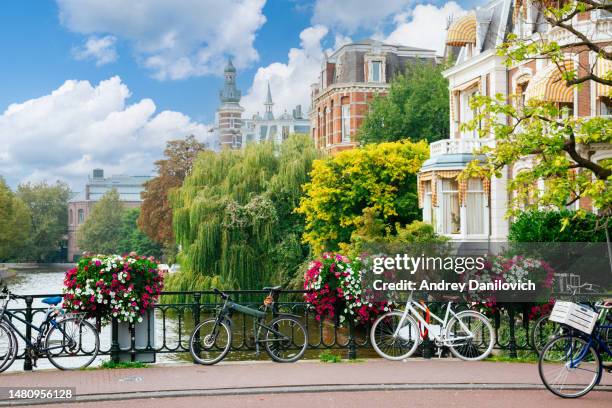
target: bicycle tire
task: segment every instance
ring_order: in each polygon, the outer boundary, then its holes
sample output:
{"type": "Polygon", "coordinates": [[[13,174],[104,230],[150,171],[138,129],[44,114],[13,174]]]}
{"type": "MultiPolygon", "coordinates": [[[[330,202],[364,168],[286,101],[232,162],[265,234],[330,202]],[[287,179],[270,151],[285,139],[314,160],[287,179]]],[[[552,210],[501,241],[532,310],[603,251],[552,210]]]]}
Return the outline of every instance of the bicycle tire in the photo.
{"type": "MultiPolygon", "coordinates": [[[[270,336],[275,334],[269,330],[266,330],[266,336],[265,349],[267,353],[275,362],[286,363],[294,362],[302,358],[308,346],[308,338],[306,330],[301,322],[296,317],[285,315],[281,315],[270,321],[269,326],[273,327],[283,320],[292,322],[292,334],[289,346],[295,345],[298,351],[294,356],[287,358],[280,357],[276,352],[280,349],[273,347],[275,346],[284,344],[282,342],[271,342],[270,336]],[[295,336],[293,332],[296,326],[303,335],[303,343],[301,346],[295,343],[295,336]]],[[[276,329],[280,331],[283,329],[276,329]]]]}
{"type": "Polygon", "coordinates": [[[209,350],[216,346],[218,333],[210,344],[208,338],[212,333],[208,333],[203,336],[199,331],[206,325],[216,322],[217,318],[210,318],[205,320],[195,328],[190,337],[189,344],[190,353],[195,363],[206,365],[213,365],[224,359],[231,347],[232,341],[232,333],[230,324],[226,321],[222,321],[217,325],[213,326],[212,330],[216,327],[222,327],[227,337],[226,343],[221,350],[219,355],[213,358],[202,358],[201,355],[202,351],[201,342],[204,341],[204,349],[208,346],[209,350]],[[199,350],[196,350],[196,334],[198,334],[200,339],[198,346],[199,350]]]}
{"type": "MultiPolygon", "coordinates": [[[[483,332],[482,336],[485,342],[488,334],[488,342],[484,351],[480,352],[477,345],[474,344],[471,340],[467,341],[467,344],[448,344],[449,348],[452,354],[456,357],[466,361],[478,361],[487,357],[491,352],[495,344],[495,337],[492,325],[489,320],[481,313],[471,310],[467,310],[462,312],[461,312],[451,318],[446,327],[445,336],[447,340],[452,338],[455,334],[453,331],[454,323],[462,320],[459,320],[470,316],[475,318],[483,323],[483,328],[487,333],[483,332]],[[474,351],[478,351],[478,355],[474,353],[474,351]],[[467,354],[471,351],[470,355],[467,354]]],[[[462,329],[461,324],[458,329],[462,329]]]]}
{"type": "MultiPolygon", "coordinates": [[[[591,344],[588,351],[594,358],[593,365],[598,366],[598,371],[586,387],[575,393],[563,393],[553,386],[547,379],[544,366],[547,360],[551,362],[550,366],[556,367],[562,369],[567,367],[567,363],[563,364],[560,360],[556,361],[553,359],[547,359],[548,352],[559,343],[564,342],[570,342],[567,344],[573,344],[574,341],[582,342],[582,348],[588,343],[584,338],[570,334],[565,334],[551,339],[545,346],[540,354],[538,362],[538,371],[542,382],[549,391],[558,396],[564,398],[578,398],[590,392],[599,382],[603,370],[601,362],[601,357],[598,351],[591,344]]],[[[562,349],[559,353],[562,359],[572,358],[573,352],[562,349]]],[[[554,378],[560,378],[559,374],[554,378]]],[[[581,352],[581,348],[576,350],[581,352]]],[[[581,370],[585,372],[590,370],[581,370]]],[[[569,386],[566,390],[570,390],[569,386]]],[[[567,374],[564,378],[567,378],[567,374]]],[[[563,386],[560,388],[563,390],[563,386]]]]}
{"type": "Polygon", "coordinates": [[[550,321],[549,320],[550,315],[545,315],[537,319],[535,324],[534,324],[530,339],[532,348],[539,354],[543,349],[546,344],[553,338],[561,334],[561,327],[558,323],[550,321]],[[542,333],[552,333],[551,335],[543,339],[542,337],[542,333]],[[550,329],[545,329],[544,326],[550,326],[550,329]]]}
{"type": "Polygon", "coordinates": [[[3,322],[0,322],[0,330],[6,335],[9,342],[9,350],[3,359],[2,363],[0,363],[0,373],[8,369],[12,365],[16,358],[18,353],[18,341],[15,335],[14,330],[3,322]]]}
{"type": "MultiPolygon", "coordinates": [[[[59,321],[58,321],[56,325],[51,327],[51,328],[45,337],[45,341],[44,345],[46,352],[47,359],[58,369],[68,371],[81,369],[89,366],[94,361],[98,354],[100,345],[99,334],[95,327],[87,321],[77,317],[70,317],[59,321]],[[80,334],[83,332],[83,326],[93,334],[93,350],[87,354],[78,354],[79,351],[84,351],[83,346],[81,342],[78,343],[78,347],[74,353],[70,353],[55,355],[49,351],[50,347],[50,341],[53,341],[53,334],[58,331],[60,326],[64,324],[64,328],[70,322],[75,322],[78,328],[80,334]],[[89,358],[77,366],[69,367],[60,363],[60,359],[68,358],[73,360],[80,357],[87,357],[89,358]]],[[[63,346],[61,351],[66,352],[66,346],[63,346]]],[[[66,335],[60,331],[63,337],[66,335]]],[[[72,347],[71,351],[75,349],[72,347]]]]}
{"type": "Polygon", "coordinates": [[[404,327],[410,324],[411,328],[410,333],[415,333],[416,339],[411,341],[404,339],[399,336],[395,337],[392,336],[396,329],[403,312],[393,311],[380,316],[374,323],[370,331],[370,341],[375,351],[383,358],[394,361],[399,361],[410,357],[416,350],[420,342],[420,333],[418,325],[412,316],[408,315],[406,318],[404,327]],[[390,355],[388,351],[390,346],[392,350],[399,350],[400,355],[390,355]]]}

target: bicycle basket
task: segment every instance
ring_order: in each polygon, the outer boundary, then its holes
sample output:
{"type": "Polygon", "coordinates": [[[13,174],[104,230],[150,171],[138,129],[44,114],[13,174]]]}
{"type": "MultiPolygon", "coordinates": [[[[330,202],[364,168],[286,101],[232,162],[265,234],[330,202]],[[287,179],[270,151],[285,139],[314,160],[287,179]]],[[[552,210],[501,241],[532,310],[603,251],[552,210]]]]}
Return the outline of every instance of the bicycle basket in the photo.
{"type": "Polygon", "coordinates": [[[564,324],[587,334],[591,334],[598,318],[598,313],[585,306],[565,301],[557,301],[555,304],[549,319],[551,321],[564,324]]]}

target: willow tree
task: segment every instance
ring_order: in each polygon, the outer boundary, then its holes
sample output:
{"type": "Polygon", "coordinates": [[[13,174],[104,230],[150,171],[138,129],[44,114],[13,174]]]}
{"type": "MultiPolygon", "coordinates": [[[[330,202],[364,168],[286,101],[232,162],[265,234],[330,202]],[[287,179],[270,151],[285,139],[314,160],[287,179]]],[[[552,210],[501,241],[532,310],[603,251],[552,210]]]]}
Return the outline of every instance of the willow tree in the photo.
{"type": "Polygon", "coordinates": [[[274,283],[283,283],[291,278],[308,253],[308,248],[299,243],[303,228],[303,220],[292,212],[299,202],[302,184],[306,182],[317,153],[309,137],[304,135],[294,135],[278,147],[270,143],[253,144],[240,151],[204,152],[200,154],[190,174],[185,180],[182,187],[172,194],[172,201],[175,237],[181,248],[180,258],[183,272],[170,278],[166,287],[173,290],[205,289],[216,286],[251,289],[274,283]]]}

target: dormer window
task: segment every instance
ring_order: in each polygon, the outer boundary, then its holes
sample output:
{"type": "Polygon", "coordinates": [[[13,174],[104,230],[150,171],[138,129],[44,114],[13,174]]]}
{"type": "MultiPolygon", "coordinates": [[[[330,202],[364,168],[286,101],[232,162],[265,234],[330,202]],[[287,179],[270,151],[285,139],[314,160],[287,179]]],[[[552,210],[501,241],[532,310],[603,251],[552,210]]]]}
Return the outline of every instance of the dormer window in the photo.
{"type": "Polygon", "coordinates": [[[371,69],[370,82],[381,82],[382,73],[381,70],[381,65],[382,67],[381,61],[372,61],[371,64],[371,69]]]}
{"type": "Polygon", "coordinates": [[[367,54],[365,57],[365,78],[367,82],[374,83],[386,83],[386,77],[385,66],[386,60],[385,55],[381,53],[374,54],[367,54]]]}

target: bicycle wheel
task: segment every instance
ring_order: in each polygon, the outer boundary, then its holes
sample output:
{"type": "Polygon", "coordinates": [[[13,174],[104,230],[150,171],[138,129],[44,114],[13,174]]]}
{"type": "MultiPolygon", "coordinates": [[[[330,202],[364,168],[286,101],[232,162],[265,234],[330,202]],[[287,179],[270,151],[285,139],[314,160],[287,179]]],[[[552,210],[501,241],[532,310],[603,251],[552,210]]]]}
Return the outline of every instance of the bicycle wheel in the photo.
{"type": "Polygon", "coordinates": [[[565,398],[577,398],[586,394],[597,384],[601,374],[601,359],[599,354],[586,339],[569,334],[554,338],[546,344],[539,358],[538,367],[541,379],[547,389],[556,395],[565,398]]]}
{"type": "Polygon", "coordinates": [[[447,326],[445,334],[450,351],[454,356],[463,360],[472,361],[476,361],[486,358],[492,350],[495,343],[495,338],[492,326],[488,319],[483,314],[473,311],[465,311],[459,313],[450,320],[447,326]]]}
{"type": "Polygon", "coordinates": [[[100,344],[98,332],[92,324],[78,317],[71,317],[59,321],[50,329],[45,339],[44,347],[49,361],[56,367],[61,370],[74,370],[84,368],[90,365],[95,359],[98,353],[100,344]]]}
{"type": "Polygon", "coordinates": [[[190,352],[194,361],[199,364],[212,365],[222,360],[230,350],[232,341],[232,334],[229,324],[224,321],[218,324],[216,318],[209,318],[198,325],[194,330],[190,339],[190,352]]]}
{"type": "Polygon", "coordinates": [[[266,330],[265,347],[267,353],[274,361],[283,363],[294,362],[300,359],[304,354],[308,345],[308,340],[306,331],[303,325],[297,318],[290,316],[279,316],[270,321],[269,326],[275,331],[266,330]]]}
{"type": "Polygon", "coordinates": [[[11,328],[0,322],[0,372],[4,371],[10,367],[14,361],[17,355],[18,349],[18,343],[13,331],[11,328]]]}
{"type": "Polygon", "coordinates": [[[534,325],[531,335],[531,344],[535,351],[539,354],[543,349],[546,344],[554,337],[560,334],[561,326],[557,323],[549,320],[549,315],[546,315],[539,318],[534,325]]]}
{"type": "Polygon", "coordinates": [[[379,317],[372,326],[370,333],[370,339],[373,347],[378,354],[382,357],[389,360],[402,360],[409,357],[415,352],[420,341],[420,332],[417,324],[413,317],[407,316],[396,336],[394,336],[399,326],[403,312],[390,312],[379,317]]]}

